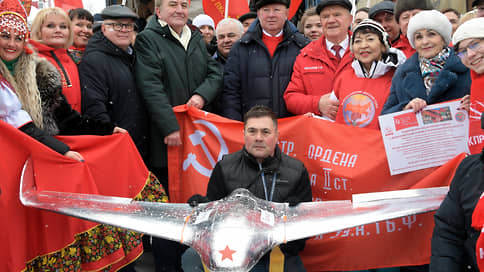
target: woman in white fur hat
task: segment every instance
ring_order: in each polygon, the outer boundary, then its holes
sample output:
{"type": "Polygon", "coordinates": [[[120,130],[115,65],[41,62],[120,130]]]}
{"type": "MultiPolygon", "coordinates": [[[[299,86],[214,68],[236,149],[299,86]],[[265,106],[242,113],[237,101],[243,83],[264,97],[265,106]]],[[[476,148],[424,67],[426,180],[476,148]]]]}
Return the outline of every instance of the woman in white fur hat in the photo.
{"type": "Polygon", "coordinates": [[[454,50],[448,46],[451,40],[452,27],[446,16],[434,9],[420,12],[409,20],[407,35],[408,39],[417,52],[398,68],[392,80],[390,95],[382,110],[383,114],[412,109],[414,112],[418,112],[428,105],[455,99],[461,99],[461,109],[469,109],[470,100],[469,95],[471,82],[469,69],[463,65],[459,58],[455,55],[454,50]]]}

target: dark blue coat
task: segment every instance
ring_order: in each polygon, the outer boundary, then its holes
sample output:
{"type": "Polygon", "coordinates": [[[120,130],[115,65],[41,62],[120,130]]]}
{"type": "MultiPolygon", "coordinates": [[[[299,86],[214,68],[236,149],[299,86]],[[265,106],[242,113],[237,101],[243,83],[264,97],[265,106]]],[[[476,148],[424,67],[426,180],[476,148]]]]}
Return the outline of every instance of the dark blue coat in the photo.
{"type": "Polygon", "coordinates": [[[254,105],[265,105],[271,108],[276,114],[278,118],[290,116],[285,104],[283,97],[284,92],[291,78],[294,62],[301,49],[309,43],[308,39],[298,32],[296,27],[286,21],[283,31],[283,41],[279,43],[272,58],[267,48],[262,40],[262,30],[259,21],[255,21],[244,35],[231,49],[226,63],[224,69],[224,90],[222,96],[222,112],[223,116],[236,120],[242,120],[244,114],[254,105]]]}
{"type": "Polygon", "coordinates": [[[413,98],[420,98],[426,101],[428,105],[455,99],[461,98],[470,92],[471,81],[469,69],[463,65],[459,58],[455,54],[453,49],[451,49],[450,56],[445,64],[438,77],[434,82],[428,96],[426,90],[419,65],[418,57],[418,53],[413,54],[407,61],[398,67],[392,79],[392,84],[389,96],[384,106],[381,114],[386,114],[401,111],[413,98]]]}

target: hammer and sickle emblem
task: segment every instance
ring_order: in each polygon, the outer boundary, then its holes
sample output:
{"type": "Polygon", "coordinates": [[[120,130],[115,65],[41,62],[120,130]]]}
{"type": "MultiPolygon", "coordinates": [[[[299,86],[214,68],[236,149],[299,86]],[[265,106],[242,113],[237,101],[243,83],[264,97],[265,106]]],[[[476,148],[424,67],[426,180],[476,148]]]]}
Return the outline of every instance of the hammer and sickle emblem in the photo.
{"type": "Polygon", "coordinates": [[[195,154],[189,153],[187,157],[183,163],[183,170],[185,171],[189,166],[193,166],[195,170],[206,177],[210,177],[212,171],[217,161],[221,159],[223,155],[228,154],[228,148],[220,132],[216,126],[210,122],[205,120],[198,120],[192,122],[194,123],[203,125],[209,129],[213,133],[220,144],[220,150],[216,160],[213,157],[203,139],[206,135],[205,131],[198,130],[194,130],[196,131],[192,134],[188,136],[193,146],[200,145],[211,165],[210,169],[205,167],[198,162],[195,154]]]}

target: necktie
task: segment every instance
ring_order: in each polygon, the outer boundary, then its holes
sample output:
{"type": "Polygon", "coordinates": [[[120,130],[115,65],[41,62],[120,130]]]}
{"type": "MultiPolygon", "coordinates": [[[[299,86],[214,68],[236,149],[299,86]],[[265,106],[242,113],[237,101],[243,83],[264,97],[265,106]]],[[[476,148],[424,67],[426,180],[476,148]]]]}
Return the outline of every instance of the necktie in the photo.
{"type": "Polygon", "coordinates": [[[334,45],[330,48],[335,51],[335,55],[339,63],[341,60],[341,58],[340,51],[342,48],[343,47],[337,44],[334,45]]]}

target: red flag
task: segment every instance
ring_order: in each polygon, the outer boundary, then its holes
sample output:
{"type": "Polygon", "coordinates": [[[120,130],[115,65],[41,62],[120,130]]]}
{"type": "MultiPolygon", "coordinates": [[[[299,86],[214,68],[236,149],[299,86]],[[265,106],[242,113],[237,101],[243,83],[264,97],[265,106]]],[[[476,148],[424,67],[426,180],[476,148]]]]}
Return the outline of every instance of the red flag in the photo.
{"type": "Polygon", "coordinates": [[[83,5],[82,0],[54,0],[54,3],[56,7],[60,7],[61,8],[67,12],[72,9],[81,8],[83,8],[83,5]]]}
{"type": "MultiPolygon", "coordinates": [[[[219,21],[225,18],[225,6],[226,0],[203,0],[202,3],[205,14],[209,15],[214,21],[216,26],[219,21]]],[[[228,17],[238,19],[242,15],[250,11],[249,9],[247,0],[229,0],[228,17]]]]}
{"type": "MultiPolygon", "coordinates": [[[[129,135],[118,134],[111,136],[89,136],[59,137],[69,146],[83,155],[85,162],[78,162],[61,155],[0,120],[0,171],[1,175],[0,182],[0,239],[3,245],[0,249],[0,271],[21,271],[26,269],[26,263],[30,264],[52,254],[58,254],[57,260],[63,261],[62,254],[79,254],[79,245],[73,246],[79,237],[99,224],[92,222],[24,206],[19,201],[20,177],[23,165],[28,157],[32,157],[36,180],[36,185],[39,190],[99,194],[133,198],[144,188],[148,177],[148,172],[129,135]],[[61,250],[69,248],[67,253],[61,250]],[[68,251],[74,248],[74,252],[68,251]]],[[[96,271],[112,264],[112,269],[117,269],[141,255],[142,246],[140,245],[127,252],[122,248],[108,252],[95,252],[100,256],[99,260],[79,260],[70,268],[65,267],[65,263],[58,268],[77,270],[78,269],[96,271]]]]}
{"type": "MultiPolygon", "coordinates": [[[[351,199],[351,194],[442,186],[449,185],[456,167],[464,155],[460,155],[443,166],[392,176],[390,174],[380,131],[376,130],[346,126],[304,116],[278,119],[279,146],[283,152],[300,160],[304,163],[309,173],[314,201],[351,199]]],[[[433,227],[433,214],[422,214],[366,225],[316,237],[309,240],[302,255],[307,271],[345,271],[384,267],[425,264],[429,262],[430,254],[430,239],[433,227]]],[[[197,110],[193,107],[179,106],[174,109],[181,128],[182,146],[172,147],[168,151],[169,163],[170,198],[174,202],[185,202],[193,194],[205,194],[209,177],[214,164],[225,154],[240,150],[243,145],[243,123],[229,120],[213,114],[197,110]]]]}

